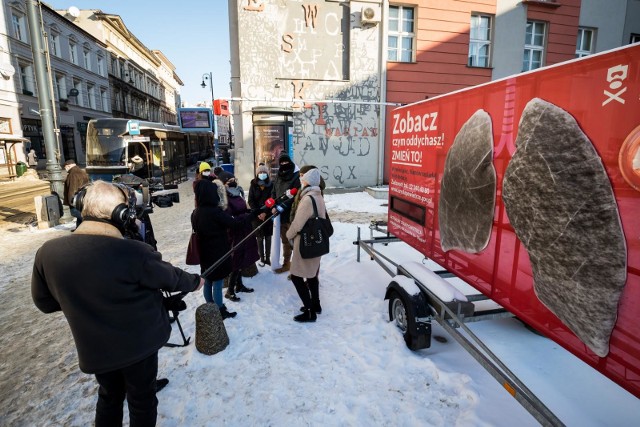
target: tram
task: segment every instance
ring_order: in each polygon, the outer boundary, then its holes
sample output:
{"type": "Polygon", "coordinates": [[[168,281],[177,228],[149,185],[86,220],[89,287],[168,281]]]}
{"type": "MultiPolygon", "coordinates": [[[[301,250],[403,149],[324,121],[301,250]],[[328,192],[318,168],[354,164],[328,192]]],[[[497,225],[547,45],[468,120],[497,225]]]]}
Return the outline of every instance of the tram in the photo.
{"type": "Polygon", "coordinates": [[[158,123],[117,118],[92,119],[88,124],[86,144],[86,170],[92,180],[99,179],[111,182],[118,175],[133,174],[152,183],[156,182],[165,187],[177,184],[187,179],[187,171],[188,139],[186,134],[177,126],[158,123]]]}

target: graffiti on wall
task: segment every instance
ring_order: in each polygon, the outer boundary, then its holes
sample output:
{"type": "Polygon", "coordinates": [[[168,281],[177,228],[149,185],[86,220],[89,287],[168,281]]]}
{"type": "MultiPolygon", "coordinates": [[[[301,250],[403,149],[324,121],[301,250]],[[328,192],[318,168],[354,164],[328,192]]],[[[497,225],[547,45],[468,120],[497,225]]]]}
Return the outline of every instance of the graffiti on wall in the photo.
{"type": "MultiPolygon", "coordinates": [[[[350,10],[343,3],[308,0],[271,1],[267,0],[245,0],[239,8],[239,31],[243,97],[265,98],[265,103],[251,104],[257,106],[269,106],[268,98],[300,100],[277,107],[292,107],[294,161],[300,166],[307,164],[316,165],[329,186],[346,187],[376,185],[380,146],[380,128],[379,28],[357,28],[350,10]]],[[[245,102],[244,111],[250,109],[245,102]]]]}

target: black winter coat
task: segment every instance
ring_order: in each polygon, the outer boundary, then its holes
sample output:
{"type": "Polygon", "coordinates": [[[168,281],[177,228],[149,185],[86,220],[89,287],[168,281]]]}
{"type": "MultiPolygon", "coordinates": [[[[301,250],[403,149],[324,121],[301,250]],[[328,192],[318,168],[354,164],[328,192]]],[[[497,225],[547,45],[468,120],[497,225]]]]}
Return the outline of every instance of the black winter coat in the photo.
{"type": "MultiPolygon", "coordinates": [[[[255,235],[247,238],[241,246],[237,245],[242,241],[254,230],[251,222],[245,222],[243,227],[237,227],[230,230],[229,234],[231,245],[237,248],[232,255],[232,267],[233,271],[241,270],[250,266],[260,259],[258,252],[258,247],[255,235]]],[[[246,202],[242,196],[234,196],[227,192],[227,197],[228,203],[227,212],[234,217],[241,217],[249,215],[250,211],[247,206],[246,202]]]]}
{"type": "MultiPolygon", "coordinates": [[[[194,187],[197,207],[192,214],[192,226],[198,236],[201,272],[202,273],[224,256],[231,248],[228,233],[228,229],[241,228],[250,220],[250,214],[235,218],[222,210],[219,204],[220,199],[217,190],[216,184],[207,180],[199,180],[194,187]]],[[[231,273],[232,269],[231,257],[229,257],[212,272],[205,277],[212,281],[224,279],[231,273]]]]}
{"type": "Polygon", "coordinates": [[[122,238],[116,228],[108,224],[85,220],[73,234],[48,241],[36,253],[31,282],[32,297],[36,307],[45,313],[49,313],[62,310],[67,319],[76,344],[80,369],[86,373],[104,373],[131,365],[151,355],[162,347],[170,339],[171,328],[160,290],[175,291],[192,291],[199,285],[199,276],[188,273],[162,260],[162,256],[146,243],[122,238]]]}
{"type": "MultiPolygon", "coordinates": [[[[264,187],[258,184],[258,181],[255,177],[250,184],[247,203],[251,209],[258,209],[263,208],[267,199],[271,197],[272,193],[273,183],[269,180],[264,187]]],[[[260,236],[272,236],[273,232],[273,221],[268,219],[268,223],[262,226],[260,236]]],[[[260,226],[264,222],[257,219],[254,222],[254,228],[260,226]]],[[[269,210],[265,210],[266,216],[267,218],[271,216],[271,212],[269,210]]]]}
{"type": "MultiPolygon", "coordinates": [[[[295,188],[299,190],[301,186],[299,175],[299,172],[292,172],[285,174],[280,174],[280,171],[273,183],[272,198],[277,199],[283,195],[288,190],[295,188]]],[[[286,207],[286,210],[280,214],[280,220],[282,224],[290,223],[290,210],[293,203],[293,198],[283,203],[286,207]]]]}

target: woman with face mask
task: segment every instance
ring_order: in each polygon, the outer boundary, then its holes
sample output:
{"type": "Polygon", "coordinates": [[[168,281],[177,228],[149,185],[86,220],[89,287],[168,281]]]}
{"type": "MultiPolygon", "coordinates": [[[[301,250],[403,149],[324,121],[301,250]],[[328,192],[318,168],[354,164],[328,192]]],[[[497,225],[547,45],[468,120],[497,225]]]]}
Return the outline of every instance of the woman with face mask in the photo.
{"type": "MultiPolygon", "coordinates": [[[[198,167],[198,171],[195,177],[193,184],[194,193],[195,193],[196,185],[200,179],[205,179],[209,181],[213,181],[214,177],[211,173],[211,166],[207,161],[202,161],[198,167]]],[[[195,207],[197,207],[197,199],[195,199],[195,207]]]]}
{"type": "MultiPolygon", "coordinates": [[[[252,237],[236,248],[232,255],[232,271],[228,281],[229,285],[226,293],[224,297],[237,303],[240,299],[235,292],[245,292],[249,293],[255,290],[247,287],[242,283],[242,270],[254,264],[259,258],[256,238],[252,237]]],[[[221,172],[217,178],[225,185],[227,196],[227,207],[226,212],[233,217],[241,217],[251,212],[244,198],[244,191],[238,184],[234,175],[228,172],[221,172]]],[[[253,231],[252,224],[248,221],[244,227],[229,230],[230,244],[235,248],[243,239],[253,231]]]]}
{"type": "MultiPolygon", "coordinates": [[[[273,184],[269,175],[269,168],[261,162],[256,171],[256,177],[251,181],[248,196],[248,204],[251,209],[258,209],[263,207],[267,199],[271,197],[273,184]]],[[[254,221],[253,228],[261,227],[256,233],[258,245],[258,251],[262,266],[266,265],[270,265],[271,241],[273,233],[273,223],[270,219],[265,225],[264,222],[267,217],[267,213],[263,213],[254,221]]]]}
{"type": "Polygon", "coordinates": [[[315,322],[318,314],[322,312],[320,302],[318,273],[320,265],[321,257],[303,259],[300,254],[300,232],[308,219],[315,215],[313,207],[315,201],[318,216],[326,218],[327,212],[320,186],[321,178],[319,169],[315,168],[307,171],[300,177],[301,185],[300,197],[295,215],[285,237],[293,241],[293,249],[290,272],[292,281],[303,304],[302,313],[293,317],[296,322],[315,322]]]}

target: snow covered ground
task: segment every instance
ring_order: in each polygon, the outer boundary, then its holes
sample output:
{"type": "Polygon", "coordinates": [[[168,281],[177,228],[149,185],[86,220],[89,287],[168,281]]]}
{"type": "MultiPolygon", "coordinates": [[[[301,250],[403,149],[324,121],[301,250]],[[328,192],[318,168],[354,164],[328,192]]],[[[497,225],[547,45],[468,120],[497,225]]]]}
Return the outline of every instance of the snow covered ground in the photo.
{"type": "MultiPolygon", "coordinates": [[[[539,424],[466,352],[434,322],[433,334],[447,339],[433,342],[430,349],[413,352],[407,349],[399,331],[388,320],[388,302],[382,299],[391,276],[363,254],[361,263],[355,262],[357,226],[367,239],[369,220],[385,218],[386,206],[363,192],[325,196],[335,227],[331,253],[323,258],[320,274],[322,313],[315,324],[299,324],[291,320],[301,305],[291,281],[262,267],[258,275],[244,282],[257,291],[241,295],[241,302],[226,304],[239,315],[225,322],[231,345],[213,357],[198,353],[193,343],[183,348],[163,348],[160,352],[160,375],[171,379],[168,387],[158,394],[160,426],[514,426],[534,426],[539,424]]],[[[33,306],[30,294],[30,275],[35,252],[42,242],[68,233],[72,225],[62,225],[50,230],[21,228],[0,230],[0,257],[2,264],[0,295],[0,426],[81,426],[92,425],[97,388],[94,378],[78,371],[76,352],[63,314],[44,315],[33,306]]],[[[636,426],[640,412],[640,401],[548,339],[533,334],[514,318],[470,324],[471,328],[567,426],[636,426]]],[[[156,208],[152,219],[163,258],[193,272],[199,268],[183,264],[190,231],[188,219],[194,203],[190,181],[181,185],[181,203],[165,209],[156,208]]],[[[195,341],[194,312],[205,301],[199,292],[185,297],[188,307],[179,317],[186,332],[195,341]]],[[[379,248],[398,261],[421,261],[423,256],[401,242],[379,248]]],[[[175,325],[172,342],[181,341],[175,325]]]]}

